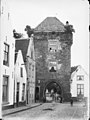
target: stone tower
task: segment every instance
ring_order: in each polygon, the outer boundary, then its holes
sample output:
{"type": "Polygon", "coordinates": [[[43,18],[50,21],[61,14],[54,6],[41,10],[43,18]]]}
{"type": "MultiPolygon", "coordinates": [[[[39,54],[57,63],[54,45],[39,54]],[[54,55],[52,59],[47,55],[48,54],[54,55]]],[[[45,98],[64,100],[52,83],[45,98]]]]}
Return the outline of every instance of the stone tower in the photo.
{"type": "MultiPolygon", "coordinates": [[[[71,24],[70,26],[67,20],[66,25],[65,25],[61,22],[55,17],[48,17],[38,25],[34,30],[34,42],[35,50],[36,68],[36,96],[38,95],[39,98],[37,99],[42,100],[44,96],[45,98],[45,93],[47,88],[49,88],[51,90],[49,86],[53,83],[53,88],[56,83],[59,87],[59,93],[62,97],[64,101],[68,101],[70,97],[70,81],[71,63],[71,47],[73,40],[73,36],[72,32],[74,32],[73,27],[71,24]]],[[[56,88],[57,90],[57,87],[56,88]]]]}

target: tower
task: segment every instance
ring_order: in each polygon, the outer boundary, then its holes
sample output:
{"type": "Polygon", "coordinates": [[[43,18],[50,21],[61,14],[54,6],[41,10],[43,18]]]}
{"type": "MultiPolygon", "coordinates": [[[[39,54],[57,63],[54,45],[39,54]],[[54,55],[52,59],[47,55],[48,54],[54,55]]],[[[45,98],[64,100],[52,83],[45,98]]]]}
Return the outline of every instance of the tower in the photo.
{"type": "Polygon", "coordinates": [[[50,92],[53,87],[55,93],[59,91],[59,93],[65,101],[68,101],[70,97],[70,81],[71,63],[71,47],[73,40],[73,36],[72,32],[74,32],[73,26],[71,24],[70,26],[67,20],[66,24],[67,25],[65,25],[55,17],[48,17],[38,25],[34,30],[34,41],[35,49],[36,67],[36,88],[38,91],[38,93],[36,89],[36,95],[40,101],[45,96],[45,92],[48,88],[49,92],[50,92]],[[51,87],[51,88],[49,87],[50,85],[51,87]],[[56,90],[54,89],[55,87],[56,89],[56,90]]]}

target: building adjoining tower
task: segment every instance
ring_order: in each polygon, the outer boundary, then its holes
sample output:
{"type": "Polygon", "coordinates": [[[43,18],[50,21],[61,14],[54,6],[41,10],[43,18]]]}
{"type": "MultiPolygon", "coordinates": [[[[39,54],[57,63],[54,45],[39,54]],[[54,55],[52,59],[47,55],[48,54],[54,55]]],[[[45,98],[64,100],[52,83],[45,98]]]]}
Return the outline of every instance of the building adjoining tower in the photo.
{"type": "Polygon", "coordinates": [[[58,94],[62,97],[63,101],[68,101],[70,98],[70,81],[71,63],[71,47],[73,40],[73,36],[72,32],[74,32],[73,26],[68,24],[70,23],[67,21],[65,26],[62,22],[61,22],[55,17],[48,17],[38,25],[34,30],[34,45],[35,49],[36,67],[36,100],[42,101],[44,97],[45,98],[47,90],[51,94],[53,90],[53,93],[58,94]]]}

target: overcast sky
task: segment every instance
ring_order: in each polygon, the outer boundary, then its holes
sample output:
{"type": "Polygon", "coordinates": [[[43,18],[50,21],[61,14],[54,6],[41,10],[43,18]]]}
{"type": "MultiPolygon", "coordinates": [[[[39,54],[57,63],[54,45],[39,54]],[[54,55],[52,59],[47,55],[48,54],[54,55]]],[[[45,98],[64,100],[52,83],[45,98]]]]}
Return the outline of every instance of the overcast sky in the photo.
{"type": "Polygon", "coordinates": [[[24,29],[26,25],[30,25],[33,29],[34,28],[39,24],[47,17],[57,17],[61,22],[65,24],[67,20],[70,24],[72,24],[75,30],[75,33],[73,33],[73,43],[71,51],[71,66],[82,65],[82,66],[86,71],[88,74],[89,64],[89,33],[88,29],[89,25],[89,4],[87,0],[9,0],[11,16],[13,25],[13,28],[17,30],[16,31],[25,33],[24,29]]]}

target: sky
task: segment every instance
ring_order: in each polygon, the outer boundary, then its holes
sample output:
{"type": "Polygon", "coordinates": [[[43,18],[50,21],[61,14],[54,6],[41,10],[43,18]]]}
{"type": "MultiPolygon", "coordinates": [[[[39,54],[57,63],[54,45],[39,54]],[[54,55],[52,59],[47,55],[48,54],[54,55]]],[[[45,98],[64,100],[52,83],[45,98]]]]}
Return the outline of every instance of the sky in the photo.
{"type": "Polygon", "coordinates": [[[89,29],[88,31],[89,23],[89,4],[87,0],[9,0],[9,3],[11,16],[13,28],[14,30],[15,28],[17,32],[25,33],[24,28],[25,30],[26,25],[30,25],[32,29],[33,28],[34,28],[39,24],[47,17],[57,17],[62,23],[66,24],[66,21],[69,21],[69,24],[73,25],[74,29],[75,29],[75,33],[73,33],[73,43],[71,49],[71,66],[75,66],[80,65],[84,68],[87,73],[89,73],[89,29]]]}

